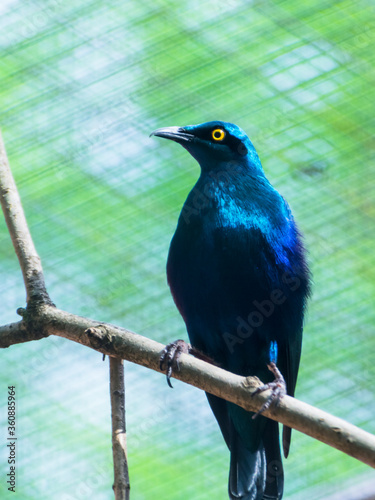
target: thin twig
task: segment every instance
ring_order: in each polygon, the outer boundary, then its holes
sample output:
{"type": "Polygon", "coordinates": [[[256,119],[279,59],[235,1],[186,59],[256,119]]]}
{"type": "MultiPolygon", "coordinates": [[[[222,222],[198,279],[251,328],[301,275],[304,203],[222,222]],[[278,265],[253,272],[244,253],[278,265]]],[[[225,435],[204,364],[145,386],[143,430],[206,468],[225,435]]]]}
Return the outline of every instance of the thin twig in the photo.
{"type": "Polygon", "coordinates": [[[127,459],[126,436],[125,401],[124,369],[123,360],[109,356],[110,376],[111,419],[112,421],[112,442],[114,473],[114,483],[113,487],[115,495],[115,500],[129,500],[130,496],[130,488],[128,464],[127,459]]]}
{"type": "Polygon", "coordinates": [[[0,199],[6,222],[20,265],[22,272],[26,290],[26,298],[28,305],[32,302],[37,303],[43,303],[53,305],[46,290],[42,267],[40,258],[36,251],[26,220],[15,182],[10,169],[3,140],[0,131],[0,199]]]}

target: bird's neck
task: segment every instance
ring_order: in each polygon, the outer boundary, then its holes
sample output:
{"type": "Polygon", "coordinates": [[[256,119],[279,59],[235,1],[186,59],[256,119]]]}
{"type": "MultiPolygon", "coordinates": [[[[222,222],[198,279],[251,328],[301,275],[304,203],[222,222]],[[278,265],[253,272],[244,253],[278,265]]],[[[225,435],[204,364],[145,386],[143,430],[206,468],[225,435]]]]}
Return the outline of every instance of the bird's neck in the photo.
{"type": "Polygon", "coordinates": [[[213,169],[201,169],[201,174],[192,192],[193,193],[203,195],[214,202],[215,200],[219,202],[222,198],[227,196],[235,198],[241,203],[241,199],[249,202],[253,199],[258,198],[266,199],[269,191],[273,192],[275,191],[264,174],[260,161],[254,164],[246,158],[240,161],[233,160],[222,162],[216,162],[213,169]]]}
{"type": "Polygon", "coordinates": [[[246,221],[250,224],[256,213],[258,217],[265,212],[272,213],[279,208],[281,198],[266,178],[262,170],[250,168],[244,163],[227,163],[217,164],[215,169],[209,170],[203,170],[196,184],[188,196],[181,214],[181,221],[189,224],[207,217],[225,221],[225,226],[229,221],[231,225],[246,221]]]}

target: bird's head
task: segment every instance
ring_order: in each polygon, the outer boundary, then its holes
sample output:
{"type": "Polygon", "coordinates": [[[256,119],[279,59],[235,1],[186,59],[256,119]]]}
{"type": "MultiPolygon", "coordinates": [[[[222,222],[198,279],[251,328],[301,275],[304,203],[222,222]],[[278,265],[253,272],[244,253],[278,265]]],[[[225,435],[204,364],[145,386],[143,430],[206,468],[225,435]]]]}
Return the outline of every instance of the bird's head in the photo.
{"type": "Polygon", "coordinates": [[[190,125],[182,127],[169,127],[157,129],[150,134],[172,140],[182,145],[199,163],[203,171],[216,168],[218,164],[234,162],[243,164],[247,164],[251,168],[262,169],[259,158],[252,143],[243,130],[239,127],[230,123],[219,121],[214,121],[196,125],[190,125]]]}

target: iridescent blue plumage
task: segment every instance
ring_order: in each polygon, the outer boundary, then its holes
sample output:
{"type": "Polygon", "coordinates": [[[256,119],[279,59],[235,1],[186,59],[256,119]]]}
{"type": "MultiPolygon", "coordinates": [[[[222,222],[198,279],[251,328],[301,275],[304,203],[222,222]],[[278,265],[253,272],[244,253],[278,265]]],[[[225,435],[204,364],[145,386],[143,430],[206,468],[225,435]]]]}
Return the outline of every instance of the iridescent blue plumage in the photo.
{"type": "MultiPolygon", "coordinates": [[[[154,131],[156,135],[174,140],[186,148],[201,166],[201,174],[184,205],[171,243],[167,266],[167,276],[175,302],[185,321],[192,346],[208,356],[225,369],[244,376],[256,375],[264,382],[271,382],[273,377],[267,367],[270,362],[276,363],[285,379],[288,394],[294,394],[301,351],[303,316],[309,289],[309,274],[304,257],[304,250],[289,206],[265,177],[259,158],[251,142],[243,131],[233,124],[218,121],[180,128],[174,127],[154,131]]],[[[283,470],[280,452],[278,423],[261,416],[254,420],[252,414],[233,404],[207,394],[208,399],[231,453],[229,484],[230,499],[256,500],[267,499],[281,500],[283,491],[283,470]]],[[[290,429],[284,428],[283,440],[284,454],[288,455],[290,440],[290,429]]]]}

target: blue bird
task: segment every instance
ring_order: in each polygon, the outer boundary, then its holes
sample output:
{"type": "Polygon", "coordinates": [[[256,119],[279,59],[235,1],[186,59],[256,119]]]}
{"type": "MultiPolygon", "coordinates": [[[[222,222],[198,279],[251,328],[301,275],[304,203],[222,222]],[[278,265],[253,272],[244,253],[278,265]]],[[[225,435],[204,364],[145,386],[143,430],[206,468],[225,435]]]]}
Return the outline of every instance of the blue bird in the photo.
{"type": "MultiPolygon", "coordinates": [[[[186,324],[191,346],[180,340],[168,345],[161,359],[161,367],[166,363],[168,382],[180,352],[190,352],[199,357],[206,358],[225,369],[242,376],[257,376],[272,390],[276,400],[285,394],[294,395],[300,359],[304,313],[310,289],[310,275],[305,258],[305,251],[291,211],[287,203],[266,178],[254,146],[242,129],[231,123],[215,121],[197,125],[159,129],[150,134],[172,140],[182,145],[201,165],[200,177],[185,201],[170,247],[167,265],[167,278],[176,304],[186,324]]],[[[254,500],[269,499],[281,500],[283,493],[283,469],[280,448],[278,423],[207,393],[208,400],[231,454],[228,491],[230,499],[254,500]]],[[[283,455],[288,456],[292,429],[283,426],[283,455]]]]}

